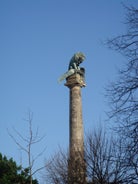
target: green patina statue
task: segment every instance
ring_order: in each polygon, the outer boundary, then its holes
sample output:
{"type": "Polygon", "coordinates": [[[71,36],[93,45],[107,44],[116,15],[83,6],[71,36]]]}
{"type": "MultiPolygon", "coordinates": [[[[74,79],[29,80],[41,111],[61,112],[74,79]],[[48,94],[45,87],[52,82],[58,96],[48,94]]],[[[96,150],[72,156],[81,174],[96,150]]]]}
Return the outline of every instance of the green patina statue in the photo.
{"type": "Polygon", "coordinates": [[[85,56],[82,52],[79,52],[75,53],[71,59],[68,67],[68,71],[61,76],[58,80],[58,82],[60,82],[67,78],[68,77],[75,73],[79,73],[83,76],[84,76],[85,70],[84,68],[80,68],[79,65],[85,60],[85,56]]]}
{"type": "Polygon", "coordinates": [[[81,52],[79,52],[75,54],[74,55],[71,59],[70,61],[68,70],[72,69],[79,70],[80,70],[80,69],[79,65],[84,61],[85,57],[85,55],[81,52]]]}

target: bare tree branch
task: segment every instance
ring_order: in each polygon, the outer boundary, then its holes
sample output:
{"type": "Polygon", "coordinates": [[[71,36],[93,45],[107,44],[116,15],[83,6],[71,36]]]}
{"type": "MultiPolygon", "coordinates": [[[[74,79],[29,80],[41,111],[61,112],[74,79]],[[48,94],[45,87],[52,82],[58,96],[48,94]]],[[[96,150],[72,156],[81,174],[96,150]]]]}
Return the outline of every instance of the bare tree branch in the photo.
{"type": "Polygon", "coordinates": [[[129,168],[130,172],[128,175],[128,179],[129,183],[133,182],[134,183],[138,183],[138,171],[137,173],[138,163],[138,149],[138,9],[131,7],[125,7],[127,11],[126,24],[128,29],[126,34],[121,35],[107,41],[107,43],[111,49],[113,49],[119,52],[125,56],[127,60],[124,68],[119,71],[118,76],[119,76],[116,82],[112,82],[106,89],[108,99],[109,99],[111,109],[108,113],[109,117],[110,118],[114,119],[118,126],[117,131],[123,137],[125,148],[125,155],[124,164],[129,168]]]}
{"type": "Polygon", "coordinates": [[[9,135],[19,148],[25,152],[26,154],[27,152],[28,164],[30,179],[30,184],[32,184],[32,176],[36,173],[44,168],[45,166],[40,167],[35,170],[32,168],[34,168],[34,164],[39,157],[45,152],[46,148],[45,146],[44,149],[33,158],[32,150],[32,146],[37,143],[38,143],[44,139],[46,135],[39,137],[38,127],[35,133],[33,131],[32,126],[33,114],[30,110],[28,113],[28,115],[27,119],[23,119],[27,122],[29,126],[28,125],[29,130],[29,134],[27,138],[27,136],[23,135],[18,131],[14,128],[13,129],[14,133],[16,134],[14,135],[9,132],[9,130],[7,130],[9,135]],[[17,139],[19,138],[25,143],[19,143],[21,142],[17,139]],[[15,136],[17,135],[18,137],[15,136]]]}

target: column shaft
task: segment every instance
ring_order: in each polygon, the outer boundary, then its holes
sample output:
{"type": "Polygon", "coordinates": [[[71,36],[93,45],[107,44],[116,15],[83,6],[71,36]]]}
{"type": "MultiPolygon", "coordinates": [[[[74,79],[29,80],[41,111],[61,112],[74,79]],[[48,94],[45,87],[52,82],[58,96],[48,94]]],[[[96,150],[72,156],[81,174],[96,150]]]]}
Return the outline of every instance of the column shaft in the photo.
{"type": "Polygon", "coordinates": [[[86,170],[84,158],[84,135],[83,130],[82,111],[82,104],[81,89],[84,85],[81,77],[80,74],[74,74],[67,79],[67,83],[65,85],[69,87],[70,93],[70,98],[69,125],[70,126],[69,133],[70,138],[69,141],[69,153],[68,172],[68,184],[85,184],[86,182],[86,170]]]}

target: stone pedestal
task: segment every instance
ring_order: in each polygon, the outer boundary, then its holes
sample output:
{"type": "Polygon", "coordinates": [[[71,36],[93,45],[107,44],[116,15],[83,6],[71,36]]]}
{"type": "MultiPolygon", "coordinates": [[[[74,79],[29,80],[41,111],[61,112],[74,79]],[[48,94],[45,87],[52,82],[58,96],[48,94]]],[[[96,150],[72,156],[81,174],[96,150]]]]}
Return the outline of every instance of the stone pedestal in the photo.
{"type": "Polygon", "coordinates": [[[86,85],[85,84],[83,80],[81,75],[77,73],[74,74],[67,78],[67,81],[65,85],[70,89],[70,117],[69,121],[70,125],[69,136],[70,134],[69,149],[69,154],[68,173],[68,178],[69,184],[85,184],[86,175],[86,171],[84,157],[84,135],[83,131],[82,112],[82,105],[81,92],[81,88],[86,85]]]}

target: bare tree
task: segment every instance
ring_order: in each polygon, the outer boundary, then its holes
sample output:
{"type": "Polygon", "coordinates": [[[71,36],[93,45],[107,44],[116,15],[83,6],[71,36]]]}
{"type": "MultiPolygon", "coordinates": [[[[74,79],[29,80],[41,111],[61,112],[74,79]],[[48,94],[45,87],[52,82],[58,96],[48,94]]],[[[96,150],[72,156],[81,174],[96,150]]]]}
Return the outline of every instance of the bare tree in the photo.
{"type": "MultiPolygon", "coordinates": [[[[105,133],[101,130],[98,132],[92,132],[91,134],[87,134],[86,136],[85,153],[85,158],[87,173],[87,183],[90,184],[124,184],[126,180],[126,174],[127,168],[122,165],[124,163],[122,162],[124,155],[121,138],[118,142],[118,140],[108,139],[105,133]]],[[[68,182],[68,154],[60,149],[59,152],[54,155],[47,163],[46,172],[45,176],[47,183],[54,184],[67,184],[68,182]]],[[[76,182],[75,182],[73,177],[72,183],[78,183],[76,182]]]]}
{"type": "Polygon", "coordinates": [[[14,128],[13,129],[14,133],[15,133],[14,135],[10,133],[12,132],[7,131],[9,135],[19,148],[27,154],[28,164],[29,173],[30,179],[30,184],[32,184],[32,179],[33,175],[45,167],[46,166],[43,166],[34,170],[33,167],[34,169],[34,164],[37,159],[43,154],[46,148],[45,146],[44,149],[35,156],[33,156],[32,149],[32,147],[33,145],[38,143],[42,141],[43,138],[44,140],[45,135],[40,137],[39,136],[38,127],[35,133],[33,131],[32,127],[33,113],[29,111],[28,116],[28,118],[24,120],[27,121],[29,130],[29,135],[23,135],[18,131],[14,128]],[[24,142],[23,144],[18,140],[20,139],[24,142]]]}
{"type": "Polygon", "coordinates": [[[58,152],[48,161],[47,160],[46,167],[46,174],[43,175],[45,175],[44,180],[46,180],[46,183],[53,184],[68,184],[68,153],[67,153],[60,148],[58,152]]]}
{"type": "Polygon", "coordinates": [[[129,174],[129,181],[136,183],[138,182],[138,9],[131,7],[125,7],[127,11],[126,17],[126,21],[127,29],[126,33],[116,37],[108,41],[108,44],[111,49],[113,49],[122,54],[126,57],[126,63],[124,68],[119,71],[119,77],[117,81],[110,84],[107,88],[107,95],[110,102],[111,111],[109,113],[109,117],[114,119],[118,124],[116,131],[121,134],[124,140],[125,152],[125,160],[124,162],[128,167],[131,171],[129,174]]]}
{"type": "Polygon", "coordinates": [[[86,157],[87,173],[87,177],[90,184],[122,184],[125,177],[126,170],[123,168],[122,163],[123,154],[122,147],[122,142],[114,139],[111,136],[110,138],[101,130],[97,131],[99,132],[91,132],[93,133],[87,135],[86,141],[85,152],[86,157]]]}
{"type": "Polygon", "coordinates": [[[138,129],[138,97],[137,99],[138,91],[138,9],[131,7],[132,8],[127,8],[128,13],[127,16],[127,21],[128,29],[126,34],[117,37],[108,41],[108,44],[110,48],[114,49],[122,54],[126,57],[127,57],[127,62],[124,68],[119,71],[119,77],[117,81],[110,84],[108,88],[107,89],[107,94],[109,97],[110,103],[112,108],[110,114],[109,112],[110,117],[115,117],[117,118],[117,122],[121,123],[122,127],[127,127],[127,131],[130,127],[133,131],[136,127],[136,133],[138,129]]]}

